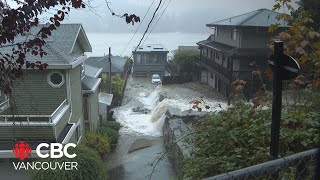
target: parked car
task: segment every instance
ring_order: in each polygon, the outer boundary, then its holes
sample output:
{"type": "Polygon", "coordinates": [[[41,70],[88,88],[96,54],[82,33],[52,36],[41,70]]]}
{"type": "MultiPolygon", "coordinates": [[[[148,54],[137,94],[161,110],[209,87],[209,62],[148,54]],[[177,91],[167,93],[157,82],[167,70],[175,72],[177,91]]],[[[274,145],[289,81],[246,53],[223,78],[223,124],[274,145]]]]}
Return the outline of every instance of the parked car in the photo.
{"type": "Polygon", "coordinates": [[[152,84],[156,83],[160,83],[161,85],[161,79],[159,75],[160,74],[154,74],[153,73],[151,82],[152,84]]]}

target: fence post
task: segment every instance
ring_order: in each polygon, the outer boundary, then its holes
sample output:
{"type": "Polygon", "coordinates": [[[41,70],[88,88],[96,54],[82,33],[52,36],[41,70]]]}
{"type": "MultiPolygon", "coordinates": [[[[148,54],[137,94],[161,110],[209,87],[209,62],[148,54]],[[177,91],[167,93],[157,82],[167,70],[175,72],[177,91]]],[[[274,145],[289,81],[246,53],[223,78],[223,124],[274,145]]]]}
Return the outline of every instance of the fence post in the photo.
{"type": "Polygon", "coordinates": [[[279,144],[280,124],[281,114],[282,94],[282,81],[280,75],[280,61],[279,63],[282,53],[283,55],[283,42],[281,41],[276,41],[274,44],[274,50],[275,56],[273,74],[273,93],[272,114],[271,134],[270,153],[271,159],[276,159],[278,158],[279,150],[279,144]]]}

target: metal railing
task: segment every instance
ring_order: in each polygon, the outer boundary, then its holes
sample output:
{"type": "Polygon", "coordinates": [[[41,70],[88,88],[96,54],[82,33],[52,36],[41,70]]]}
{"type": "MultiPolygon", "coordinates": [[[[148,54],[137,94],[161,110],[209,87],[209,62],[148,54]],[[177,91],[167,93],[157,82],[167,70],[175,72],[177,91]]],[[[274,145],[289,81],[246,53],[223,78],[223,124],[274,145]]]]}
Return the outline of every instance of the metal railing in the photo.
{"type": "Polygon", "coordinates": [[[232,71],[211,59],[209,59],[205,57],[203,57],[202,62],[201,62],[204,67],[208,66],[221,75],[230,82],[239,79],[247,81],[251,81],[252,79],[252,70],[234,70],[232,71]]]}
{"type": "Polygon", "coordinates": [[[0,121],[0,125],[6,123],[19,122],[24,123],[22,122],[28,123],[32,122],[33,123],[53,123],[53,119],[54,120],[63,113],[65,112],[66,108],[70,107],[69,106],[67,103],[67,102],[66,98],[51,115],[6,115],[0,114],[0,118],[4,119],[4,121],[0,121]]]}
{"type": "Polygon", "coordinates": [[[230,79],[230,73],[231,73],[229,69],[221,65],[214,61],[214,60],[203,57],[203,59],[201,63],[203,63],[207,65],[213,69],[220,74],[229,79],[230,79]]]}
{"type": "Polygon", "coordinates": [[[57,116],[61,114],[62,111],[63,113],[64,108],[68,105],[67,102],[67,100],[65,99],[54,112],[53,112],[49,118],[52,123],[52,120],[56,119],[57,116]]]}
{"type": "Polygon", "coordinates": [[[6,100],[0,104],[0,112],[2,112],[9,108],[10,107],[9,100],[8,98],[7,100],[6,100]]]}
{"type": "Polygon", "coordinates": [[[310,179],[315,179],[314,175],[317,158],[318,149],[313,149],[299,153],[289,156],[270,161],[249,167],[234,171],[222,174],[212,177],[205,179],[208,180],[242,180],[261,179],[274,180],[278,179],[282,180],[293,179],[299,180],[310,179]]]}

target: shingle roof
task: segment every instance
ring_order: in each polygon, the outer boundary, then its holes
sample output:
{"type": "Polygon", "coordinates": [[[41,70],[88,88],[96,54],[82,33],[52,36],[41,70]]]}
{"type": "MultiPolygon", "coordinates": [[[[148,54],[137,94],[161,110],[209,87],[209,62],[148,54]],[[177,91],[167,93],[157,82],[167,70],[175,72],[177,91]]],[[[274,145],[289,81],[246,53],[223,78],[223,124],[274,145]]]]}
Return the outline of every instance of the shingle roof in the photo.
{"type": "Polygon", "coordinates": [[[82,84],[82,89],[84,93],[91,93],[95,92],[98,87],[99,87],[101,80],[100,78],[94,78],[87,76],[86,76],[81,80],[82,84]]]}
{"type": "Polygon", "coordinates": [[[85,76],[90,76],[88,77],[96,78],[101,74],[102,70],[102,68],[98,68],[85,64],[84,66],[85,76]]]}
{"type": "Polygon", "coordinates": [[[264,27],[268,27],[272,24],[280,23],[280,27],[287,27],[289,22],[279,21],[276,18],[280,13],[267,9],[258,9],[258,10],[239,15],[208,24],[207,25],[208,27],[221,26],[245,26],[264,27]]]}
{"type": "MultiPolygon", "coordinates": [[[[108,73],[109,71],[109,63],[108,56],[104,57],[89,57],[84,63],[97,68],[102,68],[102,72],[104,73],[108,73]]],[[[124,67],[126,63],[126,59],[120,56],[112,56],[111,59],[111,72],[114,73],[121,73],[124,71],[124,67]]]]}
{"type": "MultiPolygon", "coordinates": [[[[71,52],[79,35],[83,40],[81,41],[87,41],[86,43],[83,43],[85,52],[90,52],[91,48],[90,44],[87,40],[83,30],[81,24],[62,24],[57,29],[52,31],[52,35],[48,37],[46,41],[47,43],[43,46],[43,50],[48,54],[42,58],[39,55],[35,56],[30,53],[26,53],[26,57],[28,61],[39,61],[44,62],[50,65],[52,64],[57,65],[63,65],[72,63],[82,58],[83,54],[71,53],[71,52]],[[78,34],[80,30],[84,33],[78,34]]],[[[36,27],[32,28],[30,34],[27,36],[18,36],[14,38],[14,43],[24,42],[26,39],[30,39],[35,37],[35,36],[40,30],[44,25],[39,25],[36,27]]],[[[12,46],[8,46],[6,47],[0,47],[0,52],[4,54],[7,53],[12,55],[12,46]]],[[[10,45],[9,43],[4,45],[10,45]]]]}
{"type": "Polygon", "coordinates": [[[227,53],[231,53],[237,48],[232,46],[227,45],[217,42],[210,40],[203,40],[205,41],[201,41],[197,43],[198,45],[203,46],[210,47],[208,48],[214,49],[218,51],[227,53]]]}

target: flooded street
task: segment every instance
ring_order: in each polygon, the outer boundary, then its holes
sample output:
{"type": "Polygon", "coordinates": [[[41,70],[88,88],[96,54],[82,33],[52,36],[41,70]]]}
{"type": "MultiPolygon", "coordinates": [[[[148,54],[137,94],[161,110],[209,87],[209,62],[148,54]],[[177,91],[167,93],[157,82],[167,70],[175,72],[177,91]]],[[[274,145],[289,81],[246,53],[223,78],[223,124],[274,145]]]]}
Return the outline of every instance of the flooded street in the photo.
{"type": "Polygon", "coordinates": [[[179,85],[170,85],[164,86],[151,84],[149,79],[145,78],[135,78],[129,77],[122,105],[114,110],[114,118],[123,126],[120,131],[120,136],[117,148],[111,153],[105,162],[110,179],[130,180],[133,179],[149,179],[151,173],[152,175],[151,179],[171,179],[176,177],[169,160],[167,156],[156,165],[154,172],[152,164],[165,152],[162,136],[162,128],[165,117],[165,112],[169,109],[174,109],[177,113],[185,112],[192,107],[191,101],[204,96],[204,100],[209,107],[211,111],[221,110],[227,106],[220,98],[211,88],[195,83],[190,83],[179,85]]]}

